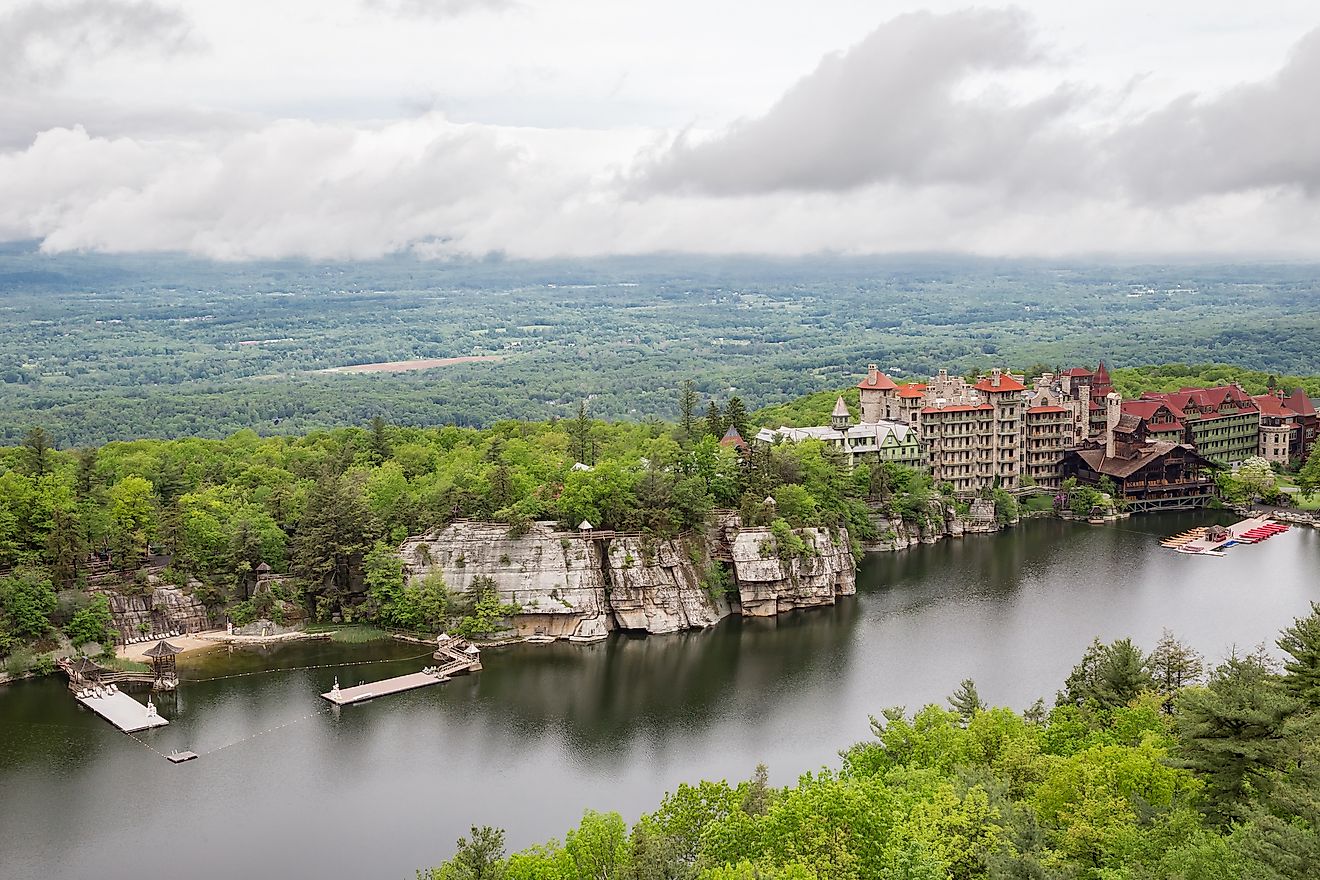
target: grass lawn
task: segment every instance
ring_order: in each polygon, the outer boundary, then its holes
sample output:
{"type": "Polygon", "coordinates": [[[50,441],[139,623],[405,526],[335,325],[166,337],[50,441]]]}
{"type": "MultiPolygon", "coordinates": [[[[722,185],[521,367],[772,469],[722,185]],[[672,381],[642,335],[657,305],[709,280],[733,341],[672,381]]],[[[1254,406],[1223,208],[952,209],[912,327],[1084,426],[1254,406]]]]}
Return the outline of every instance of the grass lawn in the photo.
{"type": "Polygon", "coordinates": [[[331,633],[331,640],[336,642],[353,643],[361,643],[392,638],[389,632],[367,624],[351,624],[311,623],[304,628],[307,633],[331,633]]]}
{"type": "MultiPolygon", "coordinates": [[[[1320,493],[1313,494],[1309,499],[1303,499],[1299,492],[1284,493],[1289,499],[1292,506],[1304,511],[1315,511],[1320,510],[1320,493]]],[[[1279,475],[1276,482],[1280,488],[1296,488],[1296,483],[1293,477],[1286,475],[1279,475]]]]}

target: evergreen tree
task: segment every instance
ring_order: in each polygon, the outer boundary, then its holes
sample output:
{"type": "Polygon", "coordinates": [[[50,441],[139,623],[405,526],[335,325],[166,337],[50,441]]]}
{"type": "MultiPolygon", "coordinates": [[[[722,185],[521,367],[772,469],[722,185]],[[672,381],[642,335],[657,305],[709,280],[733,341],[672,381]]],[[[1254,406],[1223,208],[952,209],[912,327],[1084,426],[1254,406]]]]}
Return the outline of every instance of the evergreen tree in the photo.
{"type": "Polygon", "coordinates": [[[388,434],[388,425],[384,418],[378,414],[372,418],[370,425],[370,437],[369,446],[372,458],[377,463],[382,463],[390,458],[392,447],[388,434]]]}
{"type": "Polygon", "coordinates": [[[1088,648],[1081,661],[1073,670],[1066,681],[1064,691],[1059,694],[1058,702],[1080,706],[1090,703],[1105,709],[1125,706],[1143,691],[1152,688],[1154,683],[1146,668],[1145,659],[1139,649],[1128,639],[1117,640],[1110,645],[1104,645],[1097,637],[1088,648]]]}
{"type": "Polygon", "coordinates": [[[1207,814],[1216,822],[1226,822],[1240,815],[1249,793],[1267,788],[1269,775],[1296,754],[1295,733],[1288,723],[1302,704],[1286,692],[1259,658],[1233,656],[1213,672],[1205,688],[1185,689],[1175,701],[1175,725],[1181,765],[1202,774],[1206,782],[1204,796],[1207,814]]]}
{"type": "MultiPolygon", "coordinates": [[[[718,439],[722,437],[726,429],[726,425],[724,417],[719,407],[714,400],[709,402],[704,419],[705,425],[705,433],[718,439]]],[[[1316,445],[1320,449],[1320,443],[1316,445]]]]}
{"type": "Polygon", "coordinates": [[[49,434],[40,426],[35,426],[26,433],[23,443],[24,463],[29,474],[36,478],[40,478],[51,472],[53,465],[53,453],[51,449],[49,434]]]}
{"type": "Polygon", "coordinates": [[[742,437],[746,439],[750,430],[747,413],[741,398],[735,395],[731,397],[726,406],[724,422],[725,429],[731,426],[735,428],[742,437]]]}
{"type": "Polygon", "coordinates": [[[96,469],[98,460],[98,451],[95,447],[79,449],[75,454],[76,467],[75,480],[75,492],[79,501],[86,501],[100,485],[96,469]]]}
{"type": "Polygon", "coordinates": [[[690,379],[686,379],[682,384],[679,406],[679,427],[683,442],[688,443],[695,439],[696,424],[697,418],[696,412],[699,401],[694,382],[690,379]]]}
{"type": "Polygon", "coordinates": [[[571,452],[577,461],[588,465],[593,464],[594,452],[590,438],[592,424],[585,401],[580,401],[577,415],[570,426],[571,452]]]}
{"type": "Polygon", "coordinates": [[[1296,619],[1292,625],[1284,629],[1276,644],[1289,656],[1285,662],[1282,683],[1287,691],[1313,709],[1320,709],[1320,603],[1311,602],[1311,615],[1296,619]]]}
{"type": "Polygon", "coordinates": [[[315,591],[323,592],[332,600],[351,589],[360,575],[362,559],[371,547],[379,527],[365,500],[360,481],[328,474],[319,480],[309,495],[304,514],[299,522],[291,546],[294,571],[315,591]]]}
{"type": "Polygon", "coordinates": [[[965,721],[969,721],[979,712],[984,710],[985,706],[980,697],[973,680],[969,678],[963,680],[955,691],[948,699],[950,705],[965,721]]]}
{"type": "Polygon", "coordinates": [[[1184,687],[1198,683],[1203,676],[1204,658],[1198,652],[1177,640],[1169,630],[1165,629],[1160,640],[1146,662],[1146,667],[1153,681],[1155,690],[1166,697],[1166,711],[1172,711],[1172,698],[1184,687]]]}
{"type": "Polygon", "coordinates": [[[1267,792],[1249,812],[1241,834],[1244,852],[1255,862],[1253,875],[1271,880],[1312,880],[1320,863],[1320,741],[1312,740],[1294,766],[1273,775],[1267,792]]]}

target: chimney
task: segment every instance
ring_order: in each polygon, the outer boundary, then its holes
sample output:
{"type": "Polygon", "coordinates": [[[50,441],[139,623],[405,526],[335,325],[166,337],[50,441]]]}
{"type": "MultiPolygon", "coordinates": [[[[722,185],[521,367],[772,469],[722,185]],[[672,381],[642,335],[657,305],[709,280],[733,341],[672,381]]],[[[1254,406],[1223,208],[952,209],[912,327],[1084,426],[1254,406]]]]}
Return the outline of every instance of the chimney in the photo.
{"type": "Polygon", "coordinates": [[[878,366],[874,363],[868,364],[867,384],[873,386],[877,384],[878,380],[878,366]]]}
{"type": "Polygon", "coordinates": [[[1001,372],[1000,368],[993,368],[991,372],[991,386],[997,388],[1000,386],[1001,372]]]}
{"type": "Polygon", "coordinates": [[[1111,392],[1105,397],[1106,411],[1106,426],[1105,430],[1106,458],[1116,458],[1116,445],[1115,430],[1121,417],[1121,396],[1111,392]]]}

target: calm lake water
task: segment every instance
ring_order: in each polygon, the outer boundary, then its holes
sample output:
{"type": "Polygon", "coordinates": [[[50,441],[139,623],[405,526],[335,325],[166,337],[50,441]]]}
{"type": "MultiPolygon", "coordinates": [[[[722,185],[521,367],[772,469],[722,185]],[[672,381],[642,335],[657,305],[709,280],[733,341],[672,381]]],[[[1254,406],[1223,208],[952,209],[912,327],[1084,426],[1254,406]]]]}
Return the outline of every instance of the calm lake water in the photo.
{"type": "MultiPolygon", "coordinates": [[[[483,673],[334,712],[319,697],[337,673],[344,684],[416,670],[423,659],[188,682],[161,706],[171,725],[142,736],[157,749],[190,748],[203,756],[189,764],[172,765],[76,704],[58,679],[0,687],[0,876],[7,878],[265,877],[412,878],[414,868],[442,861],[471,823],[503,826],[515,848],[561,834],[589,807],[635,818],[683,780],[745,778],[763,760],[777,785],[834,760],[838,750],[868,735],[868,717],[884,707],[942,701],[964,676],[974,677],[984,699],[1020,708],[1054,693],[1092,638],[1131,636],[1148,649],[1166,626],[1214,659],[1272,638],[1320,596],[1320,532],[1301,528],[1218,559],[1185,557],[1160,548],[1155,538],[1210,519],[1209,515],[1137,518],[1105,528],[1037,520],[1002,535],[974,537],[866,559],[857,596],[835,607],[767,621],[730,620],[709,631],[647,638],[618,637],[594,646],[525,645],[485,652],[483,673]]],[[[263,669],[411,657],[419,646],[396,643],[341,645],[319,642],[232,653],[223,649],[189,658],[182,675],[198,679],[263,669]]]]}

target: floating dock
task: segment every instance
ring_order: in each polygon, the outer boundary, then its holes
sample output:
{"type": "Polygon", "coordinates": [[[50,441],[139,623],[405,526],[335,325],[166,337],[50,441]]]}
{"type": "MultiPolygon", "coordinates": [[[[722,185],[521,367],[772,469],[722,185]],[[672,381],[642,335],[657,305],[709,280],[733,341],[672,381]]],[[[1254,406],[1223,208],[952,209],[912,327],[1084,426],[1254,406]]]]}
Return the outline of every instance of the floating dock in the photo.
{"type": "Polygon", "coordinates": [[[448,675],[443,676],[424,671],[404,675],[347,688],[339,688],[338,683],[328,692],[320,695],[336,705],[344,705],[366,701],[375,698],[442,683],[450,679],[448,675]]]}
{"type": "Polygon", "coordinates": [[[101,688],[74,695],[78,702],[91,709],[124,732],[129,733],[167,725],[169,721],[157,714],[154,705],[149,702],[145,705],[115,688],[101,688]]]}
{"type": "Polygon", "coordinates": [[[421,671],[347,688],[340,688],[337,677],[331,690],[320,695],[325,699],[337,705],[346,705],[449,681],[452,676],[481,670],[480,651],[464,639],[459,639],[443,634],[437,640],[437,649],[432,656],[437,660],[442,661],[441,665],[429,667],[421,671]]]}
{"type": "MultiPolygon", "coordinates": [[[[1287,530],[1288,526],[1276,523],[1267,517],[1261,516],[1246,519],[1222,529],[1212,528],[1190,540],[1182,541],[1174,545],[1177,552],[1195,555],[1222,556],[1225,548],[1239,544],[1254,544],[1287,530]]],[[[1171,546],[1166,541],[1163,546],[1171,546]]],[[[1183,536],[1176,536],[1175,540],[1183,536]]]]}

